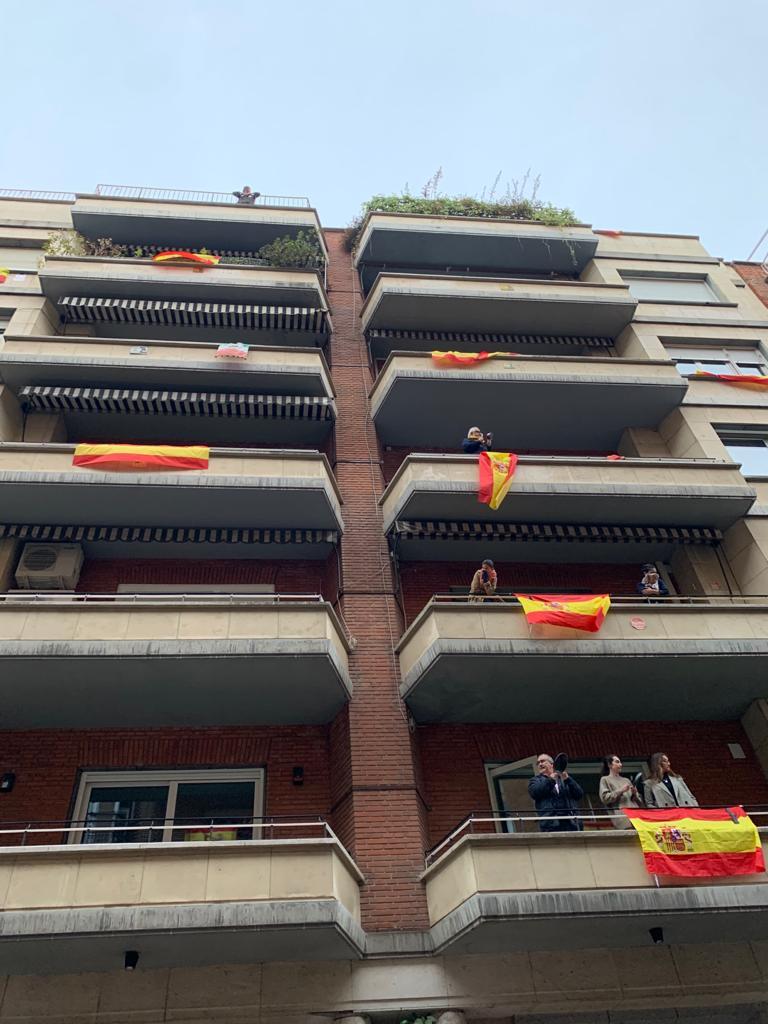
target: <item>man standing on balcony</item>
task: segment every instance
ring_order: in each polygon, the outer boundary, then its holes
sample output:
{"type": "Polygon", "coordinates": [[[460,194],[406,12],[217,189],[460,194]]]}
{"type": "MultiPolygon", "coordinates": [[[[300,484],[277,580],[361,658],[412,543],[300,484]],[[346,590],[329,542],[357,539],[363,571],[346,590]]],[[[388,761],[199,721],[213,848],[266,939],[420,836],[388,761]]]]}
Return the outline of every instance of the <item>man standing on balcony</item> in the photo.
{"type": "Polygon", "coordinates": [[[232,194],[237,198],[237,205],[243,205],[254,206],[256,199],[260,196],[260,192],[253,192],[249,185],[244,185],[242,191],[234,191],[232,194]]]}
{"type": "Polygon", "coordinates": [[[582,788],[571,778],[566,770],[556,772],[553,758],[546,753],[537,757],[537,775],[528,783],[528,792],[535,805],[537,813],[542,820],[539,825],[539,830],[543,832],[568,831],[580,831],[582,826],[580,820],[576,817],[579,803],[584,796],[582,788]]]}
{"type": "Polygon", "coordinates": [[[490,450],[493,442],[493,434],[489,432],[484,435],[480,428],[473,426],[467,431],[467,435],[462,442],[462,447],[464,454],[476,454],[490,450]]]}
{"type": "Polygon", "coordinates": [[[479,569],[475,572],[471,583],[469,601],[474,603],[481,602],[488,598],[497,598],[496,593],[498,582],[497,573],[492,560],[484,559],[479,569]]]}

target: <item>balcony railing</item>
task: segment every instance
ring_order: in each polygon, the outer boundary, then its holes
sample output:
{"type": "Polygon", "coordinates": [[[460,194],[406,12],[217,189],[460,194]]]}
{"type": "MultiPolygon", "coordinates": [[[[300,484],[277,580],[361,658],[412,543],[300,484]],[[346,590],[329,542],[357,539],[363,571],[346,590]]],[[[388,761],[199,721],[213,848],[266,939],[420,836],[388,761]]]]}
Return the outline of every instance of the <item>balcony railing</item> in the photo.
{"type": "MultiPolygon", "coordinates": [[[[202,203],[224,203],[236,205],[236,199],[232,193],[212,192],[177,189],[164,189],[142,186],[98,184],[95,189],[95,195],[117,198],[129,198],[202,203]]],[[[312,208],[308,197],[292,196],[266,195],[261,194],[254,202],[254,206],[285,206],[301,208],[312,208]]]]}
{"type": "MultiPolygon", "coordinates": [[[[539,833],[539,826],[542,821],[566,820],[579,822],[584,832],[608,830],[613,828],[612,819],[622,812],[606,808],[594,808],[580,811],[571,815],[547,815],[545,819],[531,810],[512,810],[503,813],[473,812],[460,822],[458,826],[424,855],[427,869],[466,836],[511,833],[539,833]]],[[[759,829],[768,827],[768,805],[742,805],[759,829]]],[[[723,804],[713,805],[700,805],[698,809],[722,809],[723,804]]],[[[563,833],[541,832],[543,838],[563,833]]]]}
{"type": "Polygon", "coordinates": [[[46,201],[65,201],[74,202],[75,198],[75,193],[38,190],[17,189],[9,188],[0,188],[0,199],[28,199],[46,201]]]}
{"type": "Polygon", "coordinates": [[[324,603],[324,598],[319,594],[227,593],[85,593],[65,591],[33,591],[16,590],[0,594],[0,602],[9,603],[41,603],[118,602],[122,604],[148,604],[152,605],[160,603],[180,604],[253,604],[295,604],[324,603]]]}
{"type": "MultiPolygon", "coordinates": [[[[705,606],[713,604],[722,605],[768,605],[768,595],[714,595],[708,596],[676,595],[663,595],[648,597],[638,594],[632,595],[610,596],[612,606],[616,606],[644,604],[686,605],[705,606]]],[[[538,588],[529,586],[516,588],[522,593],[542,595],[553,594],[587,594],[593,592],[584,587],[573,589],[566,585],[556,590],[550,585],[538,588]]],[[[450,603],[463,605],[470,603],[467,594],[442,593],[433,595],[429,603],[434,604],[450,603]]],[[[518,601],[514,594],[496,594],[484,598],[484,602],[518,605],[518,601]]]]}

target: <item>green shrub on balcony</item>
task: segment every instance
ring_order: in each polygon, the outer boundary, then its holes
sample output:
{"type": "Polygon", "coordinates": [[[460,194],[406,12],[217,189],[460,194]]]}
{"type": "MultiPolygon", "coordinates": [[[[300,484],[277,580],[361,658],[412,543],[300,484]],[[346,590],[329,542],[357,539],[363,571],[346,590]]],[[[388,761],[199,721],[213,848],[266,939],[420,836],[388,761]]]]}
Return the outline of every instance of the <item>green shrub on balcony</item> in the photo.
{"type": "Polygon", "coordinates": [[[278,237],[258,250],[257,256],[269,265],[277,267],[317,267],[323,264],[323,255],[317,235],[314,231],[307,232],[300,230],[295,236],[289,235],[278,237]]]}

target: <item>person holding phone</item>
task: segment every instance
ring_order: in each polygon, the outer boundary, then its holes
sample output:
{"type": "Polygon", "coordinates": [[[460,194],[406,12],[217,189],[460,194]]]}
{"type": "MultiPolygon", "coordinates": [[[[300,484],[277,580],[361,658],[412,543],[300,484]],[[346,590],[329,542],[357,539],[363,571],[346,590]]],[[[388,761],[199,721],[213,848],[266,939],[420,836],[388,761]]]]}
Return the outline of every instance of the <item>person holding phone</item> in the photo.
{"type": "Polygon", "coordinates": [[[495,599],[498,582],[497,573],[492,560],[486,558],[474,575],[471,583],[469,599],[471,603],[481,602],[488,598],[495,599]]]}
{"type": "Polygon", "coordinates": [[[580,831],[583,827],[578,815],[579,802],[583,799],[584,794],[581,787],[567,772],[567,756],[561,753],[554,759],[549,754],[540,754],[536,760],[537,773],[528,785],[529,795],[534,802],[537,813],[541,819],[539,826],[540,832],[573,831],[580,831]]]}
{"type": "Polygon", "coordinates": [[[637,592],[645,597],[661,597],[668,596],[669,592],[655,565],[651,563],[647,563],[642,566],[643,576],[636,586],[637,592]]]}
{"type": "Polygon", "coordinates": [[[465,454],[477,454],[483,452],[492,450],[493,434],[489,432],[485,434],[476,426],[472,426],[467,430],[467,435],[462,442],[462,447],[465,454]]]}

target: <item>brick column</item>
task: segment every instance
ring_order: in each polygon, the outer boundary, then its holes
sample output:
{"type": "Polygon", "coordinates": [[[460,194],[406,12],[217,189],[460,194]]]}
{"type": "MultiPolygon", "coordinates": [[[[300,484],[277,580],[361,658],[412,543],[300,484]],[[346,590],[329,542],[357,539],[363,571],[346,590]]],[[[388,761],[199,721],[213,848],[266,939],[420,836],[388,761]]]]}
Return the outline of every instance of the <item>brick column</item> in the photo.
{"type": "Polygon", "coordinates": [[[424,889],[419,880],[427,838],[406,708],[400,700],[398,667],[393,648],[403,629],[378,501],[384,488],[379,445],[369,414],[368,394],[373,383],[358,319],[362,302],[358,276],[342,243],[342,231],[325,233],[330,255],[329,298],[334,329],[330,353],[333,382],[337,392],[336,476],[343,498],[344,536],[341,546],[342,576],[341,612],[358,645],[349,659],[354,691],[352,703],[331,728],[331,768],[334,781],[334,821],[367,878],[363,893],[363,926],[369,930],[420,929],[428,925],[424,889]]]}

